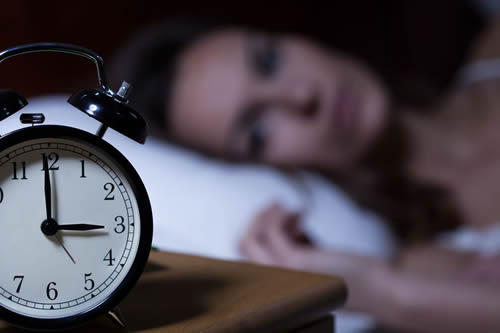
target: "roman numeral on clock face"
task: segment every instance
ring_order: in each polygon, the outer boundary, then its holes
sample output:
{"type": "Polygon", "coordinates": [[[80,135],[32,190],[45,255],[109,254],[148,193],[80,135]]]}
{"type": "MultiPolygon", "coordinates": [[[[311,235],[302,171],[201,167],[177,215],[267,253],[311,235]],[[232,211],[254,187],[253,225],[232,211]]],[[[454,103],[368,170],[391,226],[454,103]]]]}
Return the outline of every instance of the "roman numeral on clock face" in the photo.
{"type": "Polygon", "coordinates": [[[13,172],[12,180],[25,180],[29,179],[26,176],[26,162],[22,161],[24,162],[17,163],[19,162],[12,162],[13,172]],[[18,170],[18,165],[21,165],[20,170],[18,170]],[[18,171],[19,171],[20,177],[19,179],[18,175],[18,171]]]}

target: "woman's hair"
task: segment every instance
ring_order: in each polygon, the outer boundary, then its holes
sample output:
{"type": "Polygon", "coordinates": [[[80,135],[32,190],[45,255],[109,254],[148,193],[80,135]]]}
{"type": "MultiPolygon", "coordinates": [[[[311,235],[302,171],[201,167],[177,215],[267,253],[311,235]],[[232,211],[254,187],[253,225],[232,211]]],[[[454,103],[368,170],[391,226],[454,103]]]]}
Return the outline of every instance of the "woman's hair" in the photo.
{"type": "MultiPolygon", "coordinates": [[[[444,188],[430,184],[423,184],[409,178],[403,169],[408,151],[408,147],[403,128],[398,124],[397,117],[392,117],[387,128],[375,143],[359,168],[344,173],[321,172],[337,184],[360,205],[373,210],[386,219],[393,232],[404,244],[427,240],[441,232],[454,229],[460,224],[460,216],[448,192],[444,188]]],[[[112,66],[111,81],[114,85],[124,80],[133,85],[130,99],[133,107],[147,118],[151,134],[168,139],[168,106],[171,91],[176,79],[176,69],[179,60],[185,50],[197,40],[212,32],[229,28],[225,26],[173,23],[161,23],[149,27],[141,32],[119,51],[112,66]]]]}
{"type": "Polygon", "coordinates": [[[122,81],[126,81],[132,85],[131,93],[129,97],[132,107],[143,115],[147,120],[150,133],[156,136],[165,136],[168,132],[168,118],[165,113],[166,107],[169,103],[170,93],[175,80],[178,61],[185,50],[197,40],[217,29],[215,25],[174,22],[153,24],[137,34],[117,52],[111,67],[110,83],[114,86],[118,86],[122,81]]]}
{"type": "Polygon", "coordinates": [[[455,230],[462,222],[462,218],[457,210],[457,206],[449,190],[441,186],[429,183],[420,182],[410,177],[404,166],[407,165],[409,154],[409,142],[405,128],[401,125],[396,113],[397,111],[392,111],[387,125],[379,136],[367,151],[358,166],[342,173],[328,173],[331,179],[355,200],[360,206],[369,208],[385,218],[387,223],[393,232],[403,244],[417,243],[427,241],[435,237],[441,232],[455,230]]]}

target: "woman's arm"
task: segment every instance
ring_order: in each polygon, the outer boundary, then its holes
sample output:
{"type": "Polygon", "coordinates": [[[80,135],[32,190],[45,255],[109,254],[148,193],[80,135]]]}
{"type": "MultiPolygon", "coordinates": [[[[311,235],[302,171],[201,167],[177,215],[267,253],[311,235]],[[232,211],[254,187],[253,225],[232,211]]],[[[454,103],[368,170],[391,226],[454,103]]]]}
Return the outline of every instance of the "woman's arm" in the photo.
{"type": "Polygon", "coordinates": [[[479,261],[481,257],[476,252],[468,251],[458,251],[439,246],[422,244],[403,249],[400,252],[395,263],[399,270],[414,274],[437,278],[447,278],[451,277],[460,278],[466,278],[468,272],[468,268],[474,263],[479,261]]]}
{"type": "Polygon", "coordinates": [[[477,259],[475,255],[468,253],[462,253],[430,247],[422,247],[409,249],[394,263],[376,258],[315,248],[307,240],[301,232],[299,226],[299,215],[287,213],[276,205],[266,210],[258,216],[241,244],[243,253],[255,262],[342,276],[349,287],[349,296],[346,309],[370,313],[381,323],[393,328],[404,329],[417,332],[497,332],[500,325],[500,282],[486,282],[467,279],[460,273],[477,259]]]}
{"type": "Polygon", "coordinates": [[[385,309],[379,308],[380,312],[374,315],[382,322],[394,327],[420,332],[496,332],[500,326],[500,280],[495,278],[499,276],[500,262],[500,257],[481,257],[477,253],[457,251],[436,246],[419,246],[406,249],[400,257],[396,265],[391,267],[387,266],[378,274],[379,280],[377,284],[381,291],[390,295],[390,306],[385,309]],[[486,268],[485,264],[493,265],[486,268]]]}
{"type": "Polygon", "coordinates": [[[392,269],[381,274],[377,284],[379,305],[368,304],[369,308],[362,309],[374,315],[380,322],[391,327],[413,331],[430,333],[435,332],[451,333],[470,332],[498,332],[500,325],[500,284],[483,283],[479,281],[467,281],[450,278],[436,278],[392,269]]]}
{"type": "Polygon", "coordinates": [[[481,60],[489,59],[498,58],[500,57],[500,15],[497,15],[480,35],[477,40],[473,44],[467,62],[473,62],[481,60]]]}

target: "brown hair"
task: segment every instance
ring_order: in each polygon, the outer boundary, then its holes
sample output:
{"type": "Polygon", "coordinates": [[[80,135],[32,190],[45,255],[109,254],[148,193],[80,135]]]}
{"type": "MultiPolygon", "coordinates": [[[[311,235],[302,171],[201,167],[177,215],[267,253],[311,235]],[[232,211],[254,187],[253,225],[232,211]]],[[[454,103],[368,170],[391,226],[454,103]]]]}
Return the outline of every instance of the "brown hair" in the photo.
{"type": "Polygon", "coordinates": [[[441,232],[450,231],[456,228],[463,222],[450,191],[441,186],[428,183],[423,183],[411,178],[405,171],[409,150],[409,142],[404,128],[400,123],[397,110],[393,110],[386,127],[368,150],[357,168],[341,173],[329,173],[330,178],[336,183],[361,206],[372,209],[385,218],[393,232],[403,244],[416,243],[432,239],[441,232]]]}
{"type": "Polygon", "coordinates": [[[133,85],[129,98],[132,107],[146,117],[150,133],[159,137],[164,136],[168,129],[168,119],[165,114],[165,107],[168,103],[170,89],[175,80],[177,63],[183,52],[198,39],[216,29],[216,25],[202,24],[187,24],[180,22],[161,22],[149,26],[138,33],[127,43],[117,51],[111,67],[110,83],[114,86],[119,86],[120,82],[125,81],[133,85]]]}

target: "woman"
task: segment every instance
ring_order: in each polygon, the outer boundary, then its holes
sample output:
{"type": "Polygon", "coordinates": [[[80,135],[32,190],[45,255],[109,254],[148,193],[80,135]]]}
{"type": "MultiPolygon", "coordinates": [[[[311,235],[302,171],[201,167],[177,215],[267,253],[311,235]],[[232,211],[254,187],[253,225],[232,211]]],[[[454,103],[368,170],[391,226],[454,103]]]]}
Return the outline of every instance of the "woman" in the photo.
{"type": "MultiPolygon", "coordinates": [[[[439,246],[435,237],[460,225],[487,231],[500,221],[500,208],[496,194],[500,185],[500,151],[496,144],[499,140],[500,116],[495,111],[500,102],[500,80],[493,79],[453,89],[427,112],[415,112],[414,108],[403,107],[391,102],[388,89],[376,74],[359,62],[340,52],[327,49],[309,40],[289,35],[271,35],[237,28],[177,30],[168,25],[168,29],[156,27],[140,36],[127,48],[119,52],[125,55],[115,63],[118,76],[134,83],[136,107],[148,115],[154,133],[175,142],[221,158],[239,161],[255,161],[289,169],[306,168],[318,170],[337,182],[362,205],[372,208],[385,217],[404,246],[400,254],[391,261],[320,249],[309,243],[300,226],[300,212],[289,212],[274,204],[257,216],[240,247],[250,260],[260,263],[341,275],[347,282],[351,293],[346,308],[371,314],[382,324],[392,328],[421,332],[495,332],[500,326],[500,256],[482,257],[476,252],[459,251],[439,246]]],[[[475,56],[497,56],[488,47],[498,38],[494,35],[500,28],[494,26],[475,49],[475,56]]]]}

